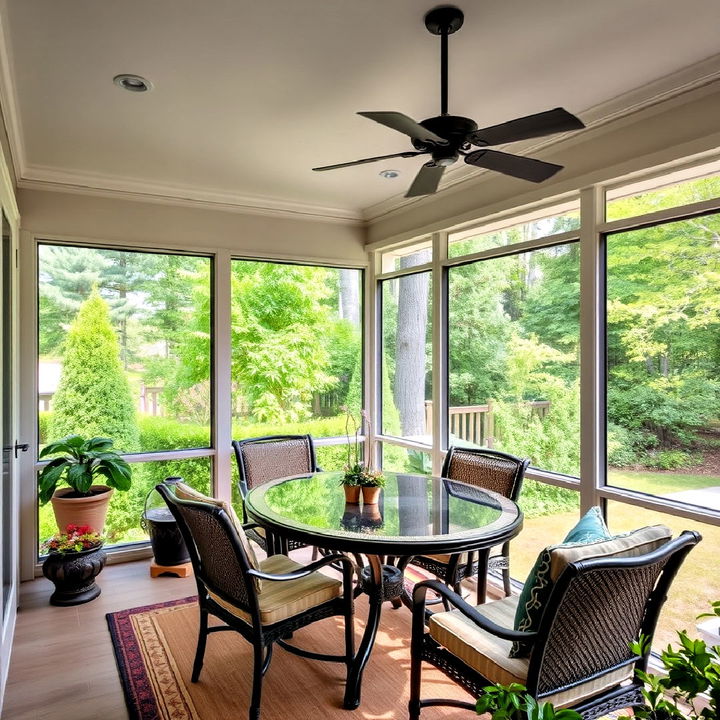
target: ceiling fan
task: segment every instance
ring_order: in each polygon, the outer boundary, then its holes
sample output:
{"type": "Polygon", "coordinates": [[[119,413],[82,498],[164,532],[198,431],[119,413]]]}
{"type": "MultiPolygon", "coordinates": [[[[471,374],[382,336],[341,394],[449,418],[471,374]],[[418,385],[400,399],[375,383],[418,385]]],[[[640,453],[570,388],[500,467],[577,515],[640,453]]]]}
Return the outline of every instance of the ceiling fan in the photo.
{"type": "Polygon", "coordinates": [[[413,197],[435,193],[446,167],[456,163],[462,155],[467,164],[537,183],[544,181],[562,169],[560,165],[489,149],[487,147],[584,128],[582,121],[563,108],[557,108],[480,129],[474,121],[468,118],[448,114],[448,36],[460,29],[464,20],[464,12],[453,6],[440,6],[428,12],[424,18],[426,27],[430,33],[441,36],[441,115],[418,122],[399,112],[358,112],[361,116],[366,117],[410,137],[415,150],[374,157],[344,163],[312,168],[316,171],[332,170],[394,158],[408,158],[428,154],[433,158],[421,167],[404,197],[413,197]]]}

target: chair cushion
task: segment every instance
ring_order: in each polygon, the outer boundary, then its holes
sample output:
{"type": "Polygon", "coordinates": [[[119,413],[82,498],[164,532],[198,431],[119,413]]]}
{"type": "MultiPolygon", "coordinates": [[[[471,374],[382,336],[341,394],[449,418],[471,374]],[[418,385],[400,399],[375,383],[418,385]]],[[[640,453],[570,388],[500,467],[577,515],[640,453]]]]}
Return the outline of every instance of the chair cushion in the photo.
{"type": "MultiPolygon", "coordinates": [[[[223,509],[229,517],[237,532],[240,542],[247,557],[250,567],[256,569],[260,568],[259,564],[251,544],[247,537],[241,522],[234,509],[230,504],[223,500],[205,495],[184,483],[177,483],[175,486],[175,493],[176,497],[182,500],[187,500],[207,503],[223,509]]],[[[254,579],[257,590],[260,591],[262,586],[262,581],[258,579],[254,579]]]]}
{"type": "MultiPolygon", "coordinates": [[[[539,555],[526,580],[520,595],[513,627],[518,630],[531,631],[536,631],[540,622],[546,601],[552,589],[552,583],[548,580],[549,568],[547,553],[551,548],[545,548],[539,555]]],[[[611,536],[599,507],[592,507],[567,534],[562,543],[589,543],[607,539],[611,536]]],[[[512,657],[519,657],[528,654],[530,649],[527,643],[517,643],[513,646],[512,657]]]]}
{"type": "MultiPolygon", "coordinates": [[[[509,656],[511,641],[498,638],[480,628],[458,610],[432,614],[428,626],[430,635],[446,649],[480,674],[490,682],[504,684],[515,682],[526,685],[529,663],[528,658],[513,658],[509,656]]],[[[559,707],[569,706],[596,694],[630,678],[633,673],[633,665],[605,674],[565,691],[541,698],[559,707]]],[[[511,597],[477,606],[476,610],[491,621],[503,627],[511,627],[519,598],[511,597]]]]}
{"type": "MultiPolygon", "coordinates": [[[[258,593],[261,623],[265,625],[270,625],[289,618],[340,596],[342,592],[342,582],[316,571],[305,577],[299,579],[286,581],[263,581],[262,591],[258,593]]],[[[304,566],[283,555],[274,555],[260,562],[260,568],[263,572],[273,574],[287,574],[303,568],[304,566]]],[[[234,615],[248,623],[251,623],[251,616],[246,610],[226,601],[213,593],[209,593],[213,600],[234,615]]]]}
{"type": "MultiPolygon", "coordinates": [[[[659,525],[642,528],[628,533],[593,542],[567,543],[548,547],[542,550],[527,580],[520,597],[513,627],[522,631],[538,631],[546,605],[556,581],[569,563],[596,557],[633,557],[650,552],[661,546],[673,536],[671,532],[666,526],[659,525]]],[[[527,656],[532,648],[530,643],[513,643],[511,657],[527,656]]]]}

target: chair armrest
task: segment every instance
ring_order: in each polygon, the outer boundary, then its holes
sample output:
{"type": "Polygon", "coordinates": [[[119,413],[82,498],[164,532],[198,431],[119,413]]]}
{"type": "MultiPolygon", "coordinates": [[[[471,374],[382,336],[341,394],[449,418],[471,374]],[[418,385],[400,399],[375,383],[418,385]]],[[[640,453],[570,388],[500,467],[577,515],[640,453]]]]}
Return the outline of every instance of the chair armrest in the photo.
{"type": "Polygon", "coordinates": [[[416,584],[413,591],[413,616],[418,613],[424,616],[425,612],[425,596],[429,588],[445,599],[453,606],[482,629],[505,640],[530,642],[536,639],[538,633],[512,630],[498,625],[479,613],[474,607],[469,604],[459,595],[437,580],[428,580],[416,584]]]}
{"type": "Polygon", "coordinates": [[[253,569],[249,570],[247,574],[259,579],[273,581],[286,581],[298,579],[308,576],[322,567],[338,562],[346,566],[346,571],[352,574],[354,571],[354,563],[347,557],[340,554],[331,554],[324,557],[291,573],[283,574],[272,574],[253,569]]]}

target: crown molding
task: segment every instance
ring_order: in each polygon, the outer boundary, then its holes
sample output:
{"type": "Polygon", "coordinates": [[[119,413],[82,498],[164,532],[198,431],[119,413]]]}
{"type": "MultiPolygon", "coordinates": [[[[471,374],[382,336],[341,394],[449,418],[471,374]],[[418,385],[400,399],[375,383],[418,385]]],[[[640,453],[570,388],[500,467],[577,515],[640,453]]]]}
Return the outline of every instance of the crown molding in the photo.
{"type": "MultiPolygon", "coordinates": [[[[581,116],[588,130],[595,129],[712,84],[720,81],[720,53],[633,90],[577,113],[581,116]]],[[[368,224],[416,205],[433,203],[436,195],[412,199],[397,195],[363,209],[362,216],[368,224]]],[[[492,171],[473,168],[464,163],[451,173],[446,173],[438,192],[445,193],[451,190],[465,189],[489,175],[492,171]]],[[[513,153],[532,153],[565,144],[577,137],[577,132],[554,135],[547,139],[512,143],[513,153]]]]}
{"type": "Polygon", "coordinates": [[[364,225],[360,213],[342,208],[320,206],[278,199],[247,196],[219,191],[142,181],[135,178],[59,170],[53,167],[29,165],[18,179],[17,186],[26,189],[81,194],[143,202],[219,210],[249,214],[311,220],[356,225],[364,225]]]}
{"type": "Polygon", "coordinates": [[[11,160],[16,178],[20,178],[23,172],[26,153],[18,102],[12,69],[12,62],[10,48],[10,39],[3,13],[0,13],[0,108],[3,114],[9,143],[11,160]]]}

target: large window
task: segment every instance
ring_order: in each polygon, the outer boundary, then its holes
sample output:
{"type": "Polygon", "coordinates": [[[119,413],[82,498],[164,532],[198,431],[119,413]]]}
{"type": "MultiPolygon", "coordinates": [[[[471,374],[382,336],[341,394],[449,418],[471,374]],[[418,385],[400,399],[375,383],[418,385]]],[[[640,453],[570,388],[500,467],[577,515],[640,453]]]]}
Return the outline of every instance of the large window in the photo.
{"type": "Polygon", "coordinates": [[[575,476],[579,473],[579,247],[575,243],[481,260],[449,269],[448,295],[449,373],[449,444],[492,447],[530,458],[534,467],[575,476]]]}
{"type": "MultiPolygon", "coordinates": [[[[209,448],[211,435],[211,260],[206,257],[39,243],[38,249],[38,435],[40,447],[70,434],[113,438],[117,450],[125,454],[209,448]]],[[[180,468],[186,480],[207,490],[210,486],[210,458],[201,458],[173,467],[161,462],[133,462],[133,484],[130,492],[113,494],[105,529],[109,545],[142,540],[146,537],[139,527],[144,497],[154,484],[180,468]]],[[[40,539],[55,531],[50,505],[39,508],[40,539]]]]}
{"type": "Polygon", "coordinates": [[[428,271],[382,281],[382,362],[381,366],[382,424],[382,434],[408,438],[420,442],[432,444],[432,382],[431,351],[432,317],[431,310],[432,294],[431,275],[428,271]]]}
{"type": "Polygon", "coordinates": [[[717,424],[720,413],[720,251],[720,215],[714,214],[609,235],[607,241],[607,396],[609,484],[703,507],[720,509],[716,488],[720,483],[720,434],[717,424]]]}
{"type": "MultiPolygon", "coordinates": [[[[232,317],[231,321],[232,381],[232,435],[234,439],[283,434],[311,434],[314,439],[339,438],[338,444],[316,443],[317,462],[325,470],[342,470],[347,460],[346,424],[352,434],[353,422],[361,424],[363,381],[362,343],[363,294],[361,270],[281,263],[235,260],[232,264],[232,317]],[[353,415],[348,424],[348,413],[353,415]]],[[[237,469],[233,462],[233,500],[238,508],[241,503],[237,486],[237,469]]]]}

